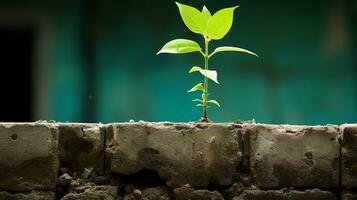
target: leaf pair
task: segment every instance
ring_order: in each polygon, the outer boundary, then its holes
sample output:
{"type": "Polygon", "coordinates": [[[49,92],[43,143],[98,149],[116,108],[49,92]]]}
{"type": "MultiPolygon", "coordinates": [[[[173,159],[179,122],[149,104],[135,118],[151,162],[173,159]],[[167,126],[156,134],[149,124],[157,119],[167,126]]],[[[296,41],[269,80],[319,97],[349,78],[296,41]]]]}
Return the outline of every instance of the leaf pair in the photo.
{"type": "MultiPolygon", "coordinates": [[[[175,39],[165,44],[162,48],[157,54],[163,53],[178,54],[190,53],[195,52],[200,52],[202,55],[203,53],[199,44],[194,41],[186,39],[175,39]]],[[[217,53],[226,51],[237,52],[247,53],[255,56],[258,57],[258,55],[253,52],[243,48],[227,46],[222,46],[224,47],[219,47],[214,50],[209,56],[209,58],[216,54],[217,53]]]]}
{"type": "Polygon", "coordinates": [[[234,10],[240,6],[221,9],[212,16],[210,12],[204,5],[202,12],[193,7],[176,2],[180,12],[181,17],[184,23],[192,32],[203,35],[206,38],[217,40],[222,39],[230,30],[233,23],[233,18],[234,10]]]}
{"type": "Polygon", "coordinates": [[[202,68],[197,66],[193,66],[190,70],[189,73],[198,72],[199,72],[204,76],[210,79],[216,83],[219,84],[219,82],[217,80],[217,72],[213,70],[208,70],[202,69],[202,68]]]}
{"type": "MultiPolygon", "coordinates": [[[[217,107],[221,107],[218,101],[216,100],[208,100],[207,103],[211,103],[217,106],[217,107]]],[[[203,101],[199,99],[195,99],[192,101],[197,102],[201,102],[197,104],[195,105],[197,106],[203,107],[203,101]]]]}

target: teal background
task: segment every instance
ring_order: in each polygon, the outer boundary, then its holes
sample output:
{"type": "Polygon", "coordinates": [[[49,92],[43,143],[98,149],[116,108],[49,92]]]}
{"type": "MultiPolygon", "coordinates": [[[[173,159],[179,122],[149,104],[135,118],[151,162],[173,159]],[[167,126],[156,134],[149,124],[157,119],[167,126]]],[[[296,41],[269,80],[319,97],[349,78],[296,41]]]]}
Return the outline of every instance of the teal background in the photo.
{"type": "MultiPolygon", "coordinates": [[[[45,83],[47,89],[33,92],[44,94],[34,101],[44,100],[34,110],[33,120],[48,119],[63,121],[109,122],[134,120],[159,121],[194,121],[199,119],[202,111],[191,100],[200,95],[185,92],[202,79],[198,74],[188,75],[188,71],[192,65],[203,65],[203,60],[199,54],[181,55],[156,55],[157,51],[167,42],[176,38],[184,38],[196,40],[203,46],[203,39],[198,35],[191,33],[183,24],[174,1],[162,0],[150,1],[146,0],[138,1],[127,0],[113,1],[89,1],[10,1],[2,4],[12,10],[44,10],[49,22],[45,25],[50,27],[50,38],[46,44],[49,49],[39,55],[48,59],[45,83]]],[[[223,40],[213,42],[211,49],[221,45],[231,45],[249,49],[260,55],[258,59],[247,54],[225,53],[214,56],[209,67],[218,71],[219,86],[210,81],[210,94],[221,103],[221,110],[214,107],[209,110],[209,118],[217,122],[255,119],[258,122],[273,123],[316,124],[356,122],[357,112],[357,98],[356,1],[346,1],[332,0],[327,1],[295,0],[283,1],[279,0],[263,1],[254,0],[228,1],[185,1],[180,2],[192,5],[200,9],[205,5],[213,12],[225,7],[240,5],[234,17],[234,23],[230,32],[223,40]]]]}

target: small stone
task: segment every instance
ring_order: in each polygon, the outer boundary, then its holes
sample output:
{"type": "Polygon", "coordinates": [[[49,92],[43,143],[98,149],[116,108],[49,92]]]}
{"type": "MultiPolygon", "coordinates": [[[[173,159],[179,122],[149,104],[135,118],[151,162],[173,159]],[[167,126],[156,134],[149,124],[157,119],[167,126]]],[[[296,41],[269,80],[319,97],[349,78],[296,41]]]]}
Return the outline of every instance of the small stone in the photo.
{"type": "Polygon", "coordinates": [[[134,189],[133,192],[134,196],[138,198],[140,198],[142,196],[142,192],[138,189],[134,189]]]}
{"type": "Polygon", "coordinates": [[[91,168],[84,168],[81,174],[81,178],[84,179],[88,179],[93,172],[94,168],[90,167],[91,168]]]}
{"type": "Polygon", "coordinates": [[[65,173],[66,174],[61,175],[58,180],[58,184],[61,186],[65,186],[70,185],[73,179],[69,174],[65,173]]]}

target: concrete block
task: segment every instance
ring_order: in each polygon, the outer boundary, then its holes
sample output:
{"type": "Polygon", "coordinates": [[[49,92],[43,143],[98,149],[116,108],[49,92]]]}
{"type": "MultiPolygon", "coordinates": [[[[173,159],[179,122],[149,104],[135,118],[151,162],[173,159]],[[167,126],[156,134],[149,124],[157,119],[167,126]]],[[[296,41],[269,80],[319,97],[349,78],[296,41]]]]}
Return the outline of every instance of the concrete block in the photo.
{"type": "Polygon", "coordinates": [[[136,173],[143,169],[149,169],[157,171],[161,178],[167,181],[167,186],[176,187],[187,184],[195,186],[207,186],[211,183],[221,185],[227,185],[231,184],[233,174],[236,173],[236,168],[240,161],[241,154],[238,147],[238,135],[241,129],[240,125],[232,124],[181,123],[122,123],[122,124],[110,124],[107,129],[107,153],[111,171],[116,173],[128,175],[136,173]]]}
{"type": "Polygon", "coordinates": [[[357,200],[357,191],[345,191],[347,190],[343,191],[341,196],[341,200],[357,200]]]}
{"type": "Polygon", "coordinates": [[[60,166],[67,168],[78,173],[82,172],[84,168],[93,168],[97,174],[104,174],[104,163],[105,147],[104,143],[105,131],[105,127],[99,124],[69,123],[62,123],[58,125],[59,131],[59,148],[60,166]]]}
{"type": "Polygon", "coordinates": [[[264,125],[258,124],[246,127],[247,131],[250,159],[250,169],[253,180],[253,184],[261,188],[278,189],[285,187],[298,187],[311,188],[318,187],[322,188],[333,187],[339,187],[340,145],[338,141],[339,134],[338,127],[332,126],[299,126],[277,125],[264,125]]]}
{"type": "Polygon", "coordinates": [[[0,199],[3,200],[56,200],[56,196],[54,192],[50,191],[32,191],[29,193],[17,193],[13,194],[8,192],[2,191],[4,192],[0,192],[0,199]]]}
{"type": "Polygon", "coordinates": [[[343,187],[346,188],[357,188],[357,124],[352,125],[352,124],[348,125],[343,125],[341,126],[342,140],[342,148],[341,152],[342,156],[342,160],[341,171],[342,175],[341,182],[343,187]]]}
{"type": "Polygon", "coordinates": [[[193,188],[185,187],[180,187],[182,188],[178,188],[174,189],[174,199],[177,200],[224,200],[224,199],[220,193],[216,191],[200,190],[194,190],[193,188]]]}
{"type": "Polygon", "coordinates": [[[234,199],[232,200],[337,200],[337,198],[334,193],[327,191],[323,191],[318,189],[315,189],[311,190],[300,191],[292,190],[270,190],[266,191],[260,190],[247,190],[243,192],[240,196],[232,198],[234,199]]]}
{"type": "Polygon", "coordinates": [[[50,190],[55,188],[59,166],[58,151],[58,131],[56,126],[52,124],[36,123],[0,123],[0,190],[13,191],[29,191],[34,189],[43,190],[50,190]]]}

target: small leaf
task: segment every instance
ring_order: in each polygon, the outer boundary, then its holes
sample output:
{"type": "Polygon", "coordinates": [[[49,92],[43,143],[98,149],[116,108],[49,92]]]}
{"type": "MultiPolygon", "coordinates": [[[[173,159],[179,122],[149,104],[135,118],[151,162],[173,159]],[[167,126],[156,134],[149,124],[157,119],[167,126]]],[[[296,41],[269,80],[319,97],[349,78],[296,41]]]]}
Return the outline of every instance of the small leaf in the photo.
{"type": "Polygon", "coordinates": [[[200,83],[198,84],[193,87],[188,91],[186,92],[193,92],[199,90],[204,91],[204,88],[202,83],[200,83]]]}
{"type": "Polygon", "coordinates": [[[213,70],[207,70],[201,69],[199,72],[206,77],[210,79],[218,84],[220,83],[217,81],[217,72],[213,70]]]}
{"type": "Polygon", "coordinates": [[[259,57],[258,55],[253,52],[250,51],[242,48],[236,47],[226,46],[222,46],[224,47],[219,47],[214,50],[215,51],[211,53],[210,57],[217,53],[221,52],[226,51],[241,52],[246,53],[259,57]]]}
{"type": "Polygon", "coordinates": [[[206,24],[206,23],[205,19],[203,15],[200,11],[193,7],[176,2],[177,6],[178,6],[181,17],[184,23],[191,31],[195,33],[202,34],[205,32],[206,24]]]}
{"type": "Polygon", "coordinates": [[[191,100],[194,102],[204,102],[200,99],[193,99],[195,100],[191,100]]]}
{"type": "Polygon", "coordinates": [[[197,107],[203,107],[203,105],[201,104],[196,104],[197,107]]]}
{"type": "Polygon", "coordinates": [[[233,21],[233,14],[235,9],[239,7],[240,6],[234,6],[236,7],[225,8],[216,12],[209,20],[206,27],[208,36],[212,39],[218,40],[223,38],[229,31],[232,25],[233,21]]]}
{"type": "Polygon", "coordinates": [[[190,70],[189,73],[197,72],[198,71],[203,70],[201,68],[197,66],[193,66],[190,70]]]}
{"type": "Polygon", "coordinates": [[[206,25],[208,21],[212,16],[210,12],[206,6],[204,6],[202,10],[202,13],[204,17],[206,23],[206,25]]]}
{"type": "Polygon", "coordinates": [[[218,107],[220,107],[220,105],[218,101],[214,100],[210,100],[206,102],[214,104],[218,107]]]}
{"type": "Polygon", "coordinates": [[[165,44],[163,47],[157,54],[164,53],[178,54],[195,52],[197,51],[201,51],[199,44],[191,40],[185,39],[175,39],[165,44]]]}

